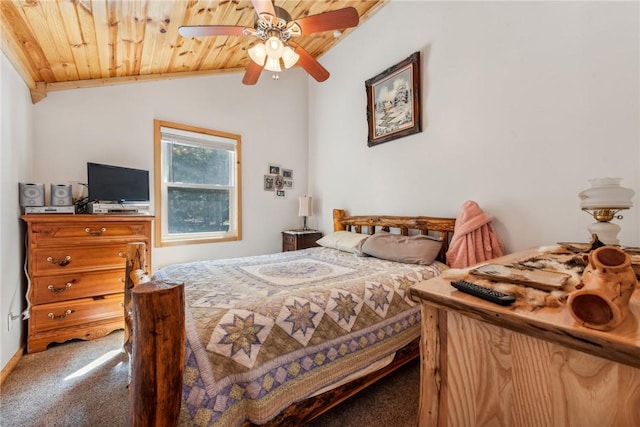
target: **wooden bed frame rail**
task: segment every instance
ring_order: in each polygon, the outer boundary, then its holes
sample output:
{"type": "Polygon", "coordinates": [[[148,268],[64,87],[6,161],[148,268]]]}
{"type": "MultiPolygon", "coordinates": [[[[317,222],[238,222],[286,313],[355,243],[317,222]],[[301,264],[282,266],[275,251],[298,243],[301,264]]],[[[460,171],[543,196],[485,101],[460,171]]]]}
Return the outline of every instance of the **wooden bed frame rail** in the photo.
{"type": "MultiPolygon", "coordinates": [[[[183,285],[147,282],[144,243],[130,243],[127,248],[127,262],[125,286],[125,351],[130,355],[129,426],[164,426],[171,427],[177,425],[181,401],[185,346],[185,326],[183,285]]],[[[323,413],[417,357],[419,353],[419,338],[397,351],[393,362],[377,371],[321,394],[296,403],[285,409],[274,419],[262,426],[300,426],[323,413]]],[[[388,231],[399,229],[401,235],[409,235],[413,229],[422,234],[438,233],[444,243],[438,260],[445,262],[445,255],[455,224],[455,218],[388,216],[347,216],[344,210],[334,208],[333,215],[334,231],[354,231],[360,233],[366,227],[367,234],[374,234],[377,229],[388,231]]],[[[252,426],[251,422],[244,422],[243,427],[252,426]]]]}

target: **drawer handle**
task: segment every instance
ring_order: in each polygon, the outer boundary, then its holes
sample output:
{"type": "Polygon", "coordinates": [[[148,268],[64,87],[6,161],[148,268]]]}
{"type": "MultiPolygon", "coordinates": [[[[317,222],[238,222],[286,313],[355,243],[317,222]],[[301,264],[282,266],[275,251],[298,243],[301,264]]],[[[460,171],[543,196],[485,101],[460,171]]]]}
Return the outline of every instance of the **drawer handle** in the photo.
{"type": "Polygon", "coordinates": [[[85,227],[85,232],[91,235],[96,236],[100,235],[106,231],[106,228],[102,227],[101,229],[97,231],[93,231],[91,228],[87,227],[86,229],[85,227]]]}
{"type": "Polygon", "coordinates": [[[126,258],[126,254],[125,256],[124,252],[120,251],[118,252],[118,256],[122,258],[126,258]]]}
{"type": "Polygon", "coordinates": [[[53,285],[49,285],[47,288],[51,291],[56,293],[60,293],[65,291],[69,289],[72,285],[72,283],[71,282],[67,282],[64,287],[61,287],[57,288],[53,285]]]}
{"type": "Polygon", "coordinates": [[[60,315],[56,315],[53,313],[48,313],[48,317],[55,320],[58,320],[66,318],[68,316],[73,313],[73,310],[69,309],[67,309],[64,313],[60,315]]]}
{"type": "Polygon", "coordinates": [[[70,260],[71,260],[71,256],[67,255],[64,259],[60,260],[54,260],[53,257],[49,257],[48,256],[47,261],[53,264],[57,264],[58,266],[63,267],[69,264],[70,260]]]}

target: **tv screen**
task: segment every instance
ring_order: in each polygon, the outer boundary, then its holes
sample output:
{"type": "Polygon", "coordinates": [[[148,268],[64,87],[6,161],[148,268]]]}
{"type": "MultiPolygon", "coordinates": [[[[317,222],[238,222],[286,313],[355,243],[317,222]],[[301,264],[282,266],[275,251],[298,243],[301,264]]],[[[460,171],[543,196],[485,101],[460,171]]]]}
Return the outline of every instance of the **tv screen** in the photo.
{"type": "Polygon", "coordinates": [[[88,201],[113,202],[121,203],[134,202],[149,202],[149,171],[109,165],[87,162],[88,188],[88,201]]]}

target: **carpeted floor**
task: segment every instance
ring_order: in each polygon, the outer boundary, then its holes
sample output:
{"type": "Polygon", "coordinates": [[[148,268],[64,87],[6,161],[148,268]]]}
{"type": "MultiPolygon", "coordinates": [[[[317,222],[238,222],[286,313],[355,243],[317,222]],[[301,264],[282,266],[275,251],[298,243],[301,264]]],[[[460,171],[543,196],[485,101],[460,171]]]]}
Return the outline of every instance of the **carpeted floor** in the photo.
{"type": "MultiPolygon", "coordinates": [[[[2,386],[0,393],[0,427],[43,427],[66,426],[117,427],[126,425],[128,406],[128,394],[127,390],[128,364],[122,351],[123,331],[117,331],[103,338],[91,341],[76,340],[52,346],[46,351],[24,356],[2,386]]],[[[415,426],[417,421],[419,382],[419,364],[416,360],[313,421],[307,427],[391,426],[398,427],[415,426]]]]}

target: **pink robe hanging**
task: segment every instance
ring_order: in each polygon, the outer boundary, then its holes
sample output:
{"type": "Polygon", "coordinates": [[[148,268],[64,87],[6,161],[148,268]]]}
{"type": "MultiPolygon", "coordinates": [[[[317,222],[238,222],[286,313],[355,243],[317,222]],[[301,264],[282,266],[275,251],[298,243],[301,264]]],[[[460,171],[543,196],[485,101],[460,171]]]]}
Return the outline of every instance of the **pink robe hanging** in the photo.
{"type": "Polygon", "coordinates": [[[498,235],[494,230],[491,224],[491,217],[484,212],[475,201],[470,200],[464,203],[457,217],[453,237],[446,255],[447,263],[451,268],[465,268],[503,255],[503,246],[498,235]]]}

